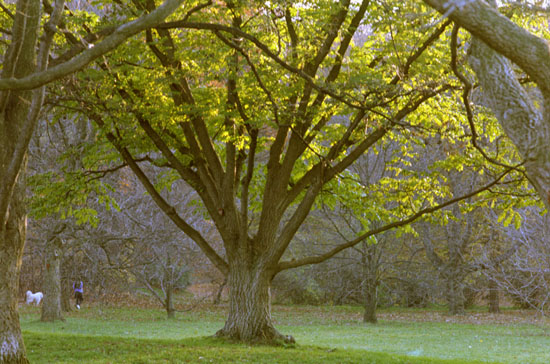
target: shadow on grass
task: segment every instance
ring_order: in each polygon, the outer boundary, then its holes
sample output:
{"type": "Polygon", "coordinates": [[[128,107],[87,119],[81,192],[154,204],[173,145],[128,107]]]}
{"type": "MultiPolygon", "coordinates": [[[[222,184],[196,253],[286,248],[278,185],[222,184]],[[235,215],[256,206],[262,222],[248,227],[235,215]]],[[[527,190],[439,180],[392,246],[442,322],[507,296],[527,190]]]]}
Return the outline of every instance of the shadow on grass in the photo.
{"type": "Polygon", "coordinates": [[[483,362],[435,359],[420,357],[409,357],[355,350],[331,349],[299,345],[289,348],[259,345],[254,346],[232,343],[219,339],[209,337],[178,340],[150,340],[130,338],[88,336],[23,332],[29,359],[34,363],[138,363],[142,364],[151,363],[252,363],[279,364],[291,363],[310,364],[354,364],[358,363],[373,364],[453,364],[465,363],[472,364],[483,362]]]}

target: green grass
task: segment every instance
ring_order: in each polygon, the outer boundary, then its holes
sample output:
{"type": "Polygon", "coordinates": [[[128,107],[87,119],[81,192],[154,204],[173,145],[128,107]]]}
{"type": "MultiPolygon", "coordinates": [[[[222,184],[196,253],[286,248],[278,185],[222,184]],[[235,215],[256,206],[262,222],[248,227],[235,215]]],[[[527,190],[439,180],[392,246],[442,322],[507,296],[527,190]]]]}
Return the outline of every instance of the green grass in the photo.
{"type": "MultiPolygon", "coordinates": [[[[100,336],[94,337],[60,334],[40,334],[26,332],[25,337],[29,359],[34,363],[202,363],[254,363],[277,364],[291,363],[310,364],[330,363],[347,364],[363,363],[378,364],[454,364],[466,362],[455,360],[440,360],[420,357],[416,358],[379,353],[368,353],[358,350],[327,349],[320,347],[301,346],[289,348],[266,346],[252,346],[233,344],[210,338],[194,338],[178,340],[150,340],[130,338],[104,337],[100,336]]],[[[472,360],[467,363],[480,363],[472,360]]]]}
{"type": "Polygon", "coordinates": [[[376,325],[366,325],[360,322],[361,309],[354,307],[331,307],[275,306],[274,318],[281,333],[294,335],[298,344],[291,348],[232,344],[210,338],[223,324],[225,314],[223,309],[203,308],[184,313],[178,313],[176,320],[166,320],[162,310],[96,307],[85,308],[68,316],[65,322],[43,323],[39,321],[38,308],[22,308],[21,322],[29,357],[33,363],[404,363],[520,363],[545,364],[550,362],[548,326],[523,324],[458,324],[431,322],[382,321],[376,325]]]}

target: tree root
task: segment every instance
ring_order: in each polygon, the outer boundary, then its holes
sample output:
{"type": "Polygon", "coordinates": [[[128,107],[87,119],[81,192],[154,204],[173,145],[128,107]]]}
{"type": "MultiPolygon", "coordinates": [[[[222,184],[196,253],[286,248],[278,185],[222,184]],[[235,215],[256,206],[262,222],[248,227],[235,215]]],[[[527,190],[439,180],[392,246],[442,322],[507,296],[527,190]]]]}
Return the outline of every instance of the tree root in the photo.
{"type": "Polygon", "coordinates": [[[273,327],[267,327],[255,334],[245,333],[241,333],[234,329],[232,330],[228,330],[224,328],[219,331],[213,336],[219,338],[226,339],[233,342],[243,342],[251,344],[259,344],[281,346],[285,346],[296,343],[294,337],[290,335],[284,335],[280,333],[273,327]]]}

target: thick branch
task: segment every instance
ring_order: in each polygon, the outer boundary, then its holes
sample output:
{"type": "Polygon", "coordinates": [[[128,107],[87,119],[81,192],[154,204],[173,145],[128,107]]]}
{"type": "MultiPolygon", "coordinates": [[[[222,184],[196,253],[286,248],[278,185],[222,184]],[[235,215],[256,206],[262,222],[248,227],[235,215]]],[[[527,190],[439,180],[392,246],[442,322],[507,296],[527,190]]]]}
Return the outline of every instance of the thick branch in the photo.
{"type": "Polygon", "coordinates": [[[373,229],[363,234],[351,241],[344,243],[325,253],[317,256],[308,257],[297,260],[283,262],[279,263],[276,271],[279,272],[283,270],[290,269],[306,265],[320,263],[327,260],[342,251],[358,244],[367,238],[392,229],[410,224],[425,215],[435,212],[460,201],[470,198],[480,193],[489,189],[500,181],[500,180],[513,169],[509,169],[503,173],[490,183],[476,190],[462,196],[450,200],[439,205],[423,209],[412,215],[407,218],[387,224],[378,228],[373,229]]]}
{"type": "Polygon", "coordinates": [[[9,17],[13,19],[15,18],[12,12],[6,7],[2,1],[0,1],[0,7],[9,17]]]}
{"type": "Polygon", "coordinates": [[[327,84],[335,81],[340,72],[343,60],[353,37],[359,26],[362,19],[363,19],[367,9],[370,4],[370,0],[363,0],[357,12],[354,16],[339,46],[337,53],[337,58],[335,63],[331,69],[326,79],[327,84]]]}
{"type": "Polygon", "coordinates": [[[357,103],[349,100],[328,88],[316,83],[314,79],[305,72],[287,63],[270,50],[268,46],[263,43],[255,37],[237,28],[220,24],[182,21],[175,21],[161,24],[156,28],[164,28],[168,29],[173,28],[182,28],[217,31],[223,31],[231,34],[237,37],[241,37],[248,40],[253,43],[256,47],[262,51],[265,56],[273,60],[282,67],[288,71],[299,76],[307,82],[314,89],[319,92],[324,93],[341,102],[355,109],[369,109],[357,103]]]}
{"type": "MultiPolygon", "coordinates": [[[[196,230],[183,219],[179,215],[173,206],[168,203],[159,193],[128,150],[122,146],[116,136],[109,131],[106,136],[110,143],[114,146],[131,169],[157,205],[179,228],[193,240],[211,261],[223,274],[227,274],[229,269],[227,263],[216,252],[203,237],[200,232],[196,230]]],[[[92,115],[96,123],[101,126],[105,126],[101,119],[92,115]]]]}
{"type": "Polygon", "coordinates": [[[325,39],[314,58],[306,64],[304,68],[304,72],[311,77],[314,77],[317,72],[319,66],[329,53],[334,41],[335,40],[342,25],[345,20],[350,2],[350,0],[343,0],[338,3],[341,8],[328,22],[329,28],[325,39]]]}
{"type": "Polygon", "coordinates": [[[453,3],[461,1],[437,0],[425,0],[423,1],[444,15],[448,13],[448,17],[460,25],[493,49],[511,60],[524,70],[539,86],[546,93],[550,93],[550,53],[547,41],[536,36],[515,24],[484,1],[467,1],[465,6],[457,6],[453,3]]]}
{"type": "MultiPolygon", "coordinates": [[[[2,115],[0,119],[0,132],[17,136],[10,147],[8,143],[1,148],[0,165],[2,172],[0,179],[0,230],[7,218],[9,204],[19,175],[23,166],[23,162],[44,100],[45,87],[29,93],[15,92],[8,91],[0,92],[0,108],[2,115]]],[[[12,42],[6,54],[4,62],[1,83],[4,79],[23,76],[36,70],[43,71],[47,66],[47,61],[56,26],[60,19],[64,1],[58,0],[54,11],[50,19],[45,25],[44,34],[39,46],[38,57],[38,65],[34,65],[36,37],[40,18],[40,5],[30,1],[22,1],[17,3],[17,15],[14,21],[12,42]]]]}
{"type": "Polygon", "coordinates": [[[246,174],[241,184],[241,235],[245,237],[246,230],[245,226],[246,226],[248,222],[249,204],[249,195],[250,185],[253,177],[254,171],[256,151],[257,148],[258,130],[253,128],[250,132],[250,143],[246,170],[246,174]]]}
{"type": "Polygon", "coordinates": [[[178,8],[183,2],[183,0],[166,0],[165,3],[152,12],[141,17],[135,20],[122,25],[102,41],[93,47],[88,49],[72,59],[42,72],[38,72],[23,78],[8,78],[0,80],[0,90],[31,89],[36,88],[80,70],[97,58],[109,52],[124,42],[130,37],[144,30],[157,25],[178,8]]]}
{"type": "Polygon", "coordinates": [[[550,112],[546,111],[545,119],[535,107],[532,100],[517,79],[511,64],[508,60],[491,49],[478,39],[473,37],[469,62],[477,76],[483,89],[484,94],[491,108],[508,136],[517,147],[520,153],[525,160],[525,168],[529,179],[548,208],[550,206],[550,123],[548,119],[550,112]]]}

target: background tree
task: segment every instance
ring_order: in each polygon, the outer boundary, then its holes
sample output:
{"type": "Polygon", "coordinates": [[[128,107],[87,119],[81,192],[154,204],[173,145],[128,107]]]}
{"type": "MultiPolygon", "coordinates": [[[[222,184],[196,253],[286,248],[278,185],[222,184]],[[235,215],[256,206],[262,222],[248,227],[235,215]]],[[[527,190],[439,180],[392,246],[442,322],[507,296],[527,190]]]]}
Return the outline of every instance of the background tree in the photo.
{"type": "Polygon", "coordinates": [[[133,272],[141,283],[145,286],[162,305],[165,309],[170,319],[175,317],[175,311],[173,297],[177,290],[185,289],[189,284],[189,269],[185,264],[185,258],[180,254],[178,254],[181,249],[179,244],[156,244],[152,247],[149,260],[147,263],[133,269],[133,272]]]}
{"type": "Polygon", "coordinates": [[[500,226],[500,232],[505,238],[514,242],[511,249],[509,248],[505,253],[507,261],[495,259],[491,255],[491,251],[484,250],[480,258],[480,264],[485,268],[482,272],[493,285],[497,289],[508,294],[520,307],[534,309],[543,314],[546,310],[550,299],[548,292],[548,275],[550,271],[550,262],[548,258],[549,225],[548,214],[541,216],[537,210],[531,207],[522,209],[518,212],[522,217],[522,223],[518,230],[511,226],[504,227],[500,226]]]}
{"type": "MultiPolygon", "coordinates": [[[[75,219],[63,215],[53,209],[53,213],[46,213],[42,201],[43,197],[40,192],[41,185],[49,183],[52,175],[59,174],[67,175],[71,172],[82,168],[80,153],[86,143],[90,143],[94,139],[93,131],[85,120],[66,120],[56,123],[43,117],[31,141],[29,148],[29,185],[35,192],[35,199],[30,201],[31,216],[44,219],[43,221],[31,221],[31,228],[32,234],[28,240],[33,241],[32,248],[40,252],[43,258],[43,271],[42,290],[45,295],[42,306],[42,321],[63,320],[62,310],[70,310],[70,298],[72,293],[72,283],[77,277],[62,279],[62,266],[65,259],[65,253],[71,250],[68,244],[75,242],[74,235],[78,228],[77,222],[85,219],[90,210],[78,211],[75,219]]],[[[90,184],[89,188],[93,189],[95,185],[90,184]]]]}
{"type": "MultiPolygon", "coordinates": [[[[463,314],[465,309],[466,300],[465,293],[465,283],[467,276],[475,270],[467,260],[468,250],[475,241],[475,235],[476,227],[472,221],[475,217],[471,214],[468,216],[462,216],[460,214],[440,229],[438,234],[434,227],[424,223],[421,235],[427,256],[445,284],[446,299],[448,304],[449,313],[453,314],[463,314]],[[443,242],[447,245],[442,255],[438,254],[435,247],[439,245],[438,242],[443,242]]],[[[453,209],[455,214],[459,209],[453,209]]]]}
{"type": "MultiPolygon", "coordinates": [[[[206,269],[200,252],[184,234],[158,209],[134,176],[126,168],[110,175],[109,180],[117,184],[115,199],[119,201],[117,209],[100,209],[98,228],[90,231],[90,240],[99,248],[98,259],[107,267],[137,280],[137,285],[146,289],[165,309],[169,318],[174,318],[176,310],[173,299],[176,292],[183,290],[190,284],[191,272],[195,270],[206,269]],[[198,267],[202,263],[203,267],[198,267]]],[[[162,191],[164,197],[174,205],[182,216],[186,216],[192,225],[213,243],[220,238],[214,234],[212,226],[204,222],[202,214],[192,205],[194,194],[188,186],[178,186],[178,190],[188,192],[181,194],[175,194],[168,190],[162,191]]],[[[163,176],[149,168],[150,175],[154,176],[157,185],[161,185],[163,176]]]]}

